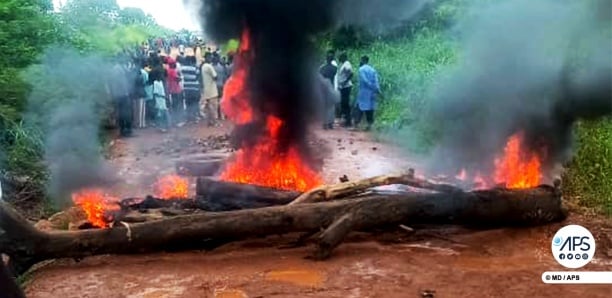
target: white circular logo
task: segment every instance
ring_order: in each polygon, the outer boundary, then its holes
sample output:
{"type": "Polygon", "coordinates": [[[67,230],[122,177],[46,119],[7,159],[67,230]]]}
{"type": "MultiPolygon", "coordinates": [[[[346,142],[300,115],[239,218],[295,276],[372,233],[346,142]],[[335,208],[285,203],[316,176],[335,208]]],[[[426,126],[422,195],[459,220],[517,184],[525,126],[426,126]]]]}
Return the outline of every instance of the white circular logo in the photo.
{"type": "Polygon", "coordinates": [[[552,240],[551,249],[552,247],[552,254],[559,264],[567,268],[575,269],[583,267],[591,261],[594,256],[596,247],[594,238],[590,231],[579,225],[568,225],[557,231],[552,240]]]}

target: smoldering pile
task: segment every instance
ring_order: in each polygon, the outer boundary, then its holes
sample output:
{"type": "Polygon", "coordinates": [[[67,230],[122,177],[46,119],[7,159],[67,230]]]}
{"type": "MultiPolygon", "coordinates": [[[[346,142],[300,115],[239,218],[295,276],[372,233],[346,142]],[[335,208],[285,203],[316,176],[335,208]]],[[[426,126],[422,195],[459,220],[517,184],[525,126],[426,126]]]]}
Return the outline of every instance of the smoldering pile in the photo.
{"type": "Polygon", "coordinates": [[[103,159],[98,138],[102,115],[109,104],[105,85],[120,80],[108,75],[113,65],[104,58],[97,55],[83,55],[72,49],[52,47],[46,50],[39,64],[31,67],[24,75],[33,85],[28,100],[28,109],[25,117],[26,123],[42,130],[44,134],[44,142],[45,162],[49,169],[49,176],[48,194],[57,199],[60,204],[66,203],[63,199],[68,198],[72,192],[84,187],[106,185],[116,181],[116,177],[110,167],[103,159]]]}
{"type": "Polygon", "coordinates": [[[577,2],[543,0],[539,1],[509,1],[475,5],[469,15],[473,17],[459,24],[455,31],[461,34],[461,48],[460,63],[449,72],[445,72],[432,92],[434,104],[426,119],[430,123],[441,123],[441,140],[434,153],[431,164],[434,171],[449,173],[463,168],[490,173],[495,154],[502,151],[510,135],[523,132],[527,150],[541,152],[543,172],[550,171],[554,166],[567,160],[571,152],[573,124],[578,120],[602,117],[612,114],[612,38],[610,34],[610,15],[604,16],[599,11],[609,11],[609,0],[577,2]]]}

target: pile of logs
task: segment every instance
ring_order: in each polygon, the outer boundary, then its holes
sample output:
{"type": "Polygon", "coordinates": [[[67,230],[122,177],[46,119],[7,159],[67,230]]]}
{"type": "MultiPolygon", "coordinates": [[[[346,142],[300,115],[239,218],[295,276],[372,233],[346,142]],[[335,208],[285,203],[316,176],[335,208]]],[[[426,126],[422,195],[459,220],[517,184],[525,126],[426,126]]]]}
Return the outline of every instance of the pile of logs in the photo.
{"type": "Polygon", "coordinates": [[[453,186],[433,183],[417,178],[412,171],[404,175],[384,176],[320,187],[304,193],[277,190],[257,186],[217,181],[206,178],[198,178],[195,198],[182,200],[140,199],[127,199],[120,203],[122,208],[109,216],[113,221],[110,228],[73,231],[45,232],[36,229],[8,205],[0,201],[0,252],[10,256],[12,270],[20,274],[33,265],[44,260],[60,258],[79,258],[101,254],[128,254],[163,250],[198,249],[252,237],[299,232],[315,239],[317,244],[313,256],[318,259],[327,259],[350,231],[364,231],[387,226],[422,224],[456,224],[486,227],[538,225],[563,220],[566,216],[558,187],[545,185],[527,189],[512,189],[498,188],[486,190],[465,191],[453,186]],[[375,186],[398,184],[429,191],[402,191],[392,192],[376,191],[375,186]]]}

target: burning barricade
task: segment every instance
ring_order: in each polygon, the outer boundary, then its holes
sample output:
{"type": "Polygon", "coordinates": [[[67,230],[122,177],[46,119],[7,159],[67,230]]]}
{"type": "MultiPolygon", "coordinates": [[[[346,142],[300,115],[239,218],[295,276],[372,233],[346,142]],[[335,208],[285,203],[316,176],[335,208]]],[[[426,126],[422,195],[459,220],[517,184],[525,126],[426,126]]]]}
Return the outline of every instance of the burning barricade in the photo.
{"type": "MultiPolygon", "coordinates": [[[[251,62],[259,53],[249,46],[253,43],[249,30],[245,30],[236,62],[236,71],[226,86],[223,102],[224,113],[237,125],[236,132],[243,133],[234,156],[226,161],[217,180],[201,177],[197,179],[195,195],[190,196],[188,179],[175,175],[162,177],[154,186],[155,196],[119,200],[98,189],[85,189],[73,194],[73,202],[85,211],[88,221],[98,229],[53,233],[38,231],[4,203],[0,203],[0,226],[9,242],[14,244],[8,253],[16,257],[22,271],[37,262],[52,258],[78,258],[95,254],[128,253],[174,249],[204,248],[217,245],[203,240],[234,241],[256,236],[303,232],[313,235],[319,233],[314,256],[320,259],[328,258],[349,232],[405,224],[468,224],[486,227],[506,225],[537,225],[565,219],[566,213],[562,206],[560,193],[556,186],[540,185],[542,181],[541,155],[524,150],[520,133],[510,137],[505,148],[493,162],[494,169],[488,176],[478,173],[472,176],[478,187],[467,187],[433,182],[416,176],[413,169],[404,174],[379,176],[356,181],[348,181],[333,185],[324,185],[318,170],[309,163],[307,150],[295,135],[302,137],[306,129],[289,112],[279,107],[257,106],[253,98],[255,91],[261,96],[279,96],[281,100],[290,100],[293,94],[284,94],[272,86],[252,88],[251,62]],[[399,184],[426,191],[378,192],[374,187],[399,184]]],[[[462,170],[458,178],[470,180],[471,173],[462,170]]]]}

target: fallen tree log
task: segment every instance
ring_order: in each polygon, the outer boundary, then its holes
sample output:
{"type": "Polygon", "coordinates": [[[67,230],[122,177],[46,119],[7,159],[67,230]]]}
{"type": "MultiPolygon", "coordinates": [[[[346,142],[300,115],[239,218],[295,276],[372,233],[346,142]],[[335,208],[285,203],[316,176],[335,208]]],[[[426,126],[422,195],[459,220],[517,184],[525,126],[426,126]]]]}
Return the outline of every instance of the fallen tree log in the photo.
{"type": "Polygon", "coordinates": [[[374,187],[395,184],[400,184],[433,191],[450,193],[463,191],[459,188],[445,184],[436,184],[423,179],[414,177],[414,172],[411,168],[407,174],[397,175],[386,175],[373,177],[360,180],[319,187],[307,192],[302,193],[291,191],[287,191],[247,184],[219,181],[203,177],[198,178],[196,184],[196,201],[200,209],[211,211],[225,211],[260,208],[273,206],[339,199],[363,193],[374,187]]]}
{"type": "MultiPolygon", "coordinates": [[[[123,254],[164,250],[179,246],[183,249],[197,247],[203,241],[213,239],[242,239],[257,236],[273,235],[294,232],[314,232],[326,227],[346,215],[350,215],[350,230],[361,230],[400,224],[461,224],[485,227],[509,225],[514,226],[536,225],[562,220],[566,216],[558,190],[548,185],[536,188],[517,190],[497,189],[469,192],[443,193],[407,193],[395,195],[371,195],[356,199],[263,208],[259,209],[212,213],[198,213],[142,223],[119,225],[106,229],[48,233],[37,230],[5,203],[0,202],[0,252],[8,254],[15,261],[17,272],[23,272],[32,265],[43,260],[59,258],[78,258],[101,254],[123,254]]],[[[332,239],[331,243],[336,246],[338,239],[332,239]]],[[[340,236],[347,233],[343,231],[340,236]]]]}

